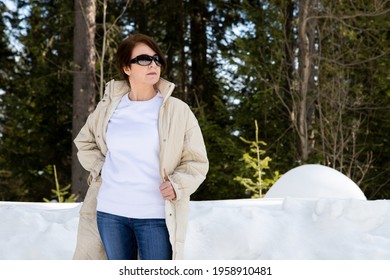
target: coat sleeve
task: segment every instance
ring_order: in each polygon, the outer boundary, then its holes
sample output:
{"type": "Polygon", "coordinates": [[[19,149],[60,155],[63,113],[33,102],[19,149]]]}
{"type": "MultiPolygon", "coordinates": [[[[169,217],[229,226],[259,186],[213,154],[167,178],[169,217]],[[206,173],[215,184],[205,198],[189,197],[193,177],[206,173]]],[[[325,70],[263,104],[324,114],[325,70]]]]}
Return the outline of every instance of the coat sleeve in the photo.
{"type": "Polygon", "coordinates": [[[90,177],[89,175],[88,181],[96,179],[99,175],[101,170],[104,163],[105,157],[101,151],[96,140],[96,132],[97,120],[100,111],[98,106],[94,112],[89,116],[85,124],[80,131],[74,140],[75,145],[78,150],[77,155],[80,163],[84,169],[90,172],[90,177]]]}
{"type": "Polygon", "coordinates": [[[170,177],[171,183],[172,183],[176,193],[176,199],[180,200],[183,198],[188,198],[191,194],[195,192],[200,185],[205,180],[209,167],[209,162],[207,157],[207,153],[202,133],[197,120],[193,113],[189,109],[188,113],[189,115],[185,133],[181,160],[179,164],[175,169],[170,177]]]}

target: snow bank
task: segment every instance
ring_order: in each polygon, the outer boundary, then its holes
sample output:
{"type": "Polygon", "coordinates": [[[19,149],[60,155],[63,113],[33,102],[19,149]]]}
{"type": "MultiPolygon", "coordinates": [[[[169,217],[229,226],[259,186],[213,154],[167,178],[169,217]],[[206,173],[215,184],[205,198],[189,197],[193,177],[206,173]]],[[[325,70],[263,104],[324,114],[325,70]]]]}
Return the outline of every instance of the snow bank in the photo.
{"type": "Polygon", "coordinates": [[[328,199],[308,200],[291,198],[277,200],[267,199],[218,202],[193,202],[191,212],[185,255],[186,259],[274,259],[278,260],[295,259],[299,260],[378,259],[390,259],[390,201],[370,201],[350,199],[345,200],[337,199],[328,199]]]}
{"type": "MultiPolygon", "coordinates": [[[[302,260],[323,259],[390,259],[390,201],[386,200],[371,201],[355,199],[323,198],[317,199],[285,198],[224,200],[216,201],[191,201],[185,256],[186,259],[274,259],[278,260],[293,259],[302,260]]],[[[80,204],[0,202],[0,259],[22,260],[37,259],[51,259],[62,260],[71,259],[75,245],[80,204]]]]}
{"type": "Polygon", "coordinates": [[[80,204],[76,203],[33,203],[11,202],[0,202],[0,259],[9,259],[13,260],[18,259],[30,260],[34,259],[38,260],[53,259],[58,260],[67,259],[71,259],[75,248],[80,204]]]}

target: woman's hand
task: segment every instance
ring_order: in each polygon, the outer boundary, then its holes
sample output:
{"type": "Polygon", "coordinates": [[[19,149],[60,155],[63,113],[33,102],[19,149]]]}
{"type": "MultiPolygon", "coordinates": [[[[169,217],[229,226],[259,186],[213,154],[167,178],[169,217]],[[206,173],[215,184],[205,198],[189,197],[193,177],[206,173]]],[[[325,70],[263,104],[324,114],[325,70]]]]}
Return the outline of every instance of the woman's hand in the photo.
{"type": "Polygon", "coordinates": [[[165,200],[167,200],[172,201],[176,199],[176,194],[174,189],[170,181],[166,172],[165,167],[164,170],[164,181],[160,186],[160,192],[165,200]]]}

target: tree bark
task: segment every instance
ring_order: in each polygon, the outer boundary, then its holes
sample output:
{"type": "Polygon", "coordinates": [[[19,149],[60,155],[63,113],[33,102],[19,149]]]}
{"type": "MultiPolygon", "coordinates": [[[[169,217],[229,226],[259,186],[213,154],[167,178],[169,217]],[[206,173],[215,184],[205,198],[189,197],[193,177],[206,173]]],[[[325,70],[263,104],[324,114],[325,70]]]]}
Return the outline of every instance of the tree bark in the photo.
{"type": "MultiPolygon", "coordinates": [[[[74,63],[73,86],[73,109],[72,132],[72,140],[76,137],[82,127],[85,123],[87,118],[95,107],[96,103],[95,99],[96,97],[95,66],[96,61],[94,39],[95,41],[96,21],[96,4],[95,0],[74,0],[74,16],[73,59],[74,63]]],[[[72,192],[77,195],[80,202],[85,196],[87,189],[87,179],[88,173],[83,169],[78,160],[76,147],[72,144],[72,192]]]]}
{"type": "Polygon", "coordinates": [[[309,18],[314,15],[317,0],[299,0],[299,15],[298,38],[298,47],[299,51],[298,60],[298,96],[296,106],[296,126],[299,138],[299,149],[301,162],[305,162],[308,158],[312,150],[312,140],[310,140],[310,127],[312,126],[313,118],[313,107],[314,75],[314,63],[313,61],[315,49],[315,24],[314,19],[309,18]]]}
{"type": "Polygon", "coordinates": [[[191,50],[191,78],[192,96],[188,100],[189,104],[200,109],[201,113],[202,111],[203,96],[205,85],[205,78],[204,80],[206,65],[207,42],[206,33],[206,24],[205,19],[206,15],[205,4],[203,0],[197,0],[195,1],[191,1],[190,14],[191,42],[190,46],[191,50]]]}

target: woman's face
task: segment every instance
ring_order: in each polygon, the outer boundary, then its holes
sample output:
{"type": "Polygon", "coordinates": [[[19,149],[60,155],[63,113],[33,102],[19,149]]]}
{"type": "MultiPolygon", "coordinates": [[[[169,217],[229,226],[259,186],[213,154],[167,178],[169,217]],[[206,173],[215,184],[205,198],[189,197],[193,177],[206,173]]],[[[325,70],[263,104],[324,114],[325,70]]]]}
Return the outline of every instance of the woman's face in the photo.
{"type": "MultiPolygon", "coordinates": [[[[156,62],[153,60],[151,64],[146,66],[143,66],[136,63],[132,63],[131,65],[124,68],[125,73],[129,76],[129,80],[131,85],[154,85],[159,81],[161,72],[161,67],[156,65],[156,62]]],[[[132,54],[131,59],[133,59],[140,55],[144,55],[153,56],[157,54],[153,51],[150,47],[142,43],[138,43],[134,48],[132,54]]]]}

